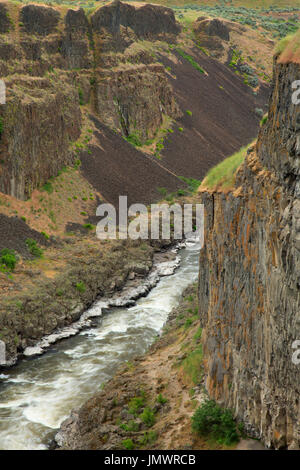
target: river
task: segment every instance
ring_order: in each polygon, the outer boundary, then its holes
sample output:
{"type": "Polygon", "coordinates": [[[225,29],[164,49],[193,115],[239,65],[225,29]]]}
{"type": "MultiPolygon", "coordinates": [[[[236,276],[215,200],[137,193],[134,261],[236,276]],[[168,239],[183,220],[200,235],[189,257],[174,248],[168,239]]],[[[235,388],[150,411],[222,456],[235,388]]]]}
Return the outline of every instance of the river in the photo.
{"type": "MultiPolygon", "coordinates": [[[[163,277],[147,296],[139,299],[132,308],[114,308],[95,320],[92,327],[82,331],[76,336],[64,340],[51,346],[49,350],[41,356],[22,360],[15,366],[0,374],[0,449],[18,450],[23,449],[32,450],[45,449],[54,436],[61,423],[70,413],[73,408],[77,408],[96,392],[100,386],[112,377],[121,363],[144,353],[160,332],[171,311],[178,304],[182,291],[198,277],[199,245],[191,243],[179,252],[181,264],[174,274],[163,277]]],[[[96,303],[93,309],[98,308],[96,303]]]]}

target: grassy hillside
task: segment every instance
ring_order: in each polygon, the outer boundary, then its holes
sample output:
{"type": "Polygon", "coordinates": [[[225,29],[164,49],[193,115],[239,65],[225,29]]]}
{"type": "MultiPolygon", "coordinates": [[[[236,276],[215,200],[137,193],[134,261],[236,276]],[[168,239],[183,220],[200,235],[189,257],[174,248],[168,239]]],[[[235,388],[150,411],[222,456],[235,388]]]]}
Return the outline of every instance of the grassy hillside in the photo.
{"type": "Polygon", "coordinates": [[[279,61],[282,63],[286,63],[291,62],[300,63],[300,29],[295,35],[290,35],[282,40],[277,46],[277,50],[280,54],[279,61]]]}
{"type": "Polygon", "coordinates": [[[237,152],[220,163],[209,171],[206,176],[201,185],[203,187],[210,189],[217,189],[215,188],[224,189],[229,188],[233,186],[236,172],[239,167],[243,163],[246,153],[248,146],[242,148],[237,152]]]}

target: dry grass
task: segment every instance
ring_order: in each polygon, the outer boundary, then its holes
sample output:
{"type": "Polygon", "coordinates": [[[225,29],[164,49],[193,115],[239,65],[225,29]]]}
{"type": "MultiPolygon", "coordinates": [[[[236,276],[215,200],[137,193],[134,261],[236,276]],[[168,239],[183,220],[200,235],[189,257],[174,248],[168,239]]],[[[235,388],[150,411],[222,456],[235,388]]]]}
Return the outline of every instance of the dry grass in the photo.
{"type": "Polygon", "coordinates": [[[295,34],[287,37],[280,41],[276,48],[276,52],[280,54],[278,61],[283,64],[290,63],[295,63],[300,64],[300,30],[295,34]]]}

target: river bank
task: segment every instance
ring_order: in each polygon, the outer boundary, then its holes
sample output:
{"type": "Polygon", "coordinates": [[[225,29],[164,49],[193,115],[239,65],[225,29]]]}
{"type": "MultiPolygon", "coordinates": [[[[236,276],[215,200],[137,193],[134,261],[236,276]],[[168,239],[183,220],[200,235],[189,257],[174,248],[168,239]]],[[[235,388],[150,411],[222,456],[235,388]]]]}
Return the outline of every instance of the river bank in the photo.
{"type": "Polygon", "coordinates": [[[18,267],[17,277],[21,271],[23,284],[15,281],[8,295],[3,295],[0,302],[0,323],[1,327],[0,338],[6,345],[6,363],[0,369],[3,370],[16,364],[21,357],[40,354],[51,344],[59,340],[75,334],[83,328],[89,325],[90,319],[83,314],[98,298],[111,299],[102,306],[108,307],[125,305],[146,294],[158,281],[163,272],[155,268],[158,264],[174,260],[177,254],[168,250],[175,246],[174,241],[157,240],[153,245],[143,241],[125,240],[101,241],[86,237],[79,239],[73,239],[48,249],[42,259],[31,262],[30,270],[27,266],[18,267]],[[119,299],[121,289],[125,289],[123,301],[119,299]]]}
{"type": "Polygon", "coordinates": [[[202,331],[199,321],[199,311],[196,284],[192,284],[183,291],[176,307],[171,312],[161,334],[144,355],[135,358],[121,367],[112,379],[105,384],[100,390],[79,409],[73,410],[70,416],[63,422],[50,447],[66,450],[170,450],[264,450],[262,444],[250,438],[242,438],[239,443],[229,446],[220,444],[207,437],[201,437],[191,431],[191,418],[197,407],[207,399],[205,384],[201,338],[202,331]]]}
{"type": "MultiPolygon", "coordinates": [[[[182,292],[189,284],[197,279],[199,264],[199,246],[195,243],[187,243],[187,247],[174,254],[175,259],[171,264],[177,264],[176,257],[180,257],[180,264],[173,274],[161,277],[158,283],[146,296],[139,298],[134,306],[104,309],[101,316],[92,318],[92,325],[74,336],[51,345],[44,354],[19,361],[17,365],[4,371],[0,378],[0,449],[46,449],[63,421],[68,417],[73,409],[78,409],[106,383],[113,377],[122,364],[144,354],[161,331],[173,308],[177,306],[182,292]]],[[[162,256],[168,256],[167,262],[159,265],[165,267],[170,265],[169,253],[167,252],[162,256]]],[[[154,253],[153,258],[154,264],[157,257],[160,253],[154,253]]],[[[98,309],[97,302],[89,310],[98,309]]],[[[165,268],[163,274],[168,274],[165,268]]]]}

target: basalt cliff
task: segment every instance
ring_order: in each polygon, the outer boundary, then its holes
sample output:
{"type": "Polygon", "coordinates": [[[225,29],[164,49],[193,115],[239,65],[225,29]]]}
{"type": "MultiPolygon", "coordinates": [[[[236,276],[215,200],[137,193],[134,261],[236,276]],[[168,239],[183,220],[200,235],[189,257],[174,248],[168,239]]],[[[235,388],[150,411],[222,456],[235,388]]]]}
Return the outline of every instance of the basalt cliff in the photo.
{"type": "Polygon", "coordinates": [[[267,447],[299,449],[300,443],[300,368],[292,361],[294,341],[300,338],[300,150],[300,108],[292,102],[293,82],[299,78],[300,68],[298,63],[281,63],[275,56],[273,85],[269,108],[268,121],[262,126],[257,143],[249,149],[244,163],[237,172],[234,189],[226,191],[201,189],[200,194],[206,210],[206,241],[200,256],[199,293],[200,316],[203,329],[203,341],[207,390],[210,396],[225,406],[233,409],[237,417],[246,423],[248,430],[261,438],[267,447]]]}

